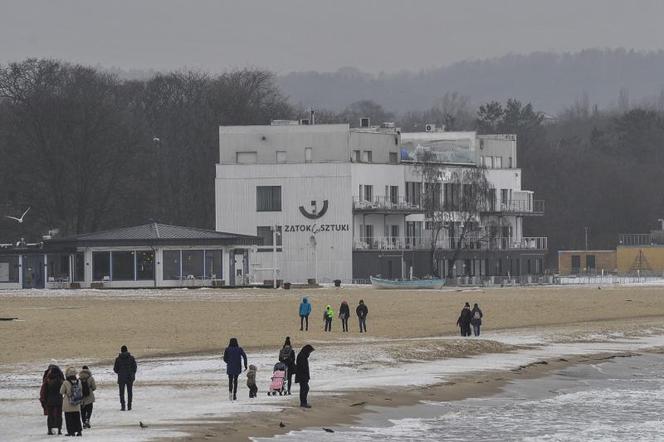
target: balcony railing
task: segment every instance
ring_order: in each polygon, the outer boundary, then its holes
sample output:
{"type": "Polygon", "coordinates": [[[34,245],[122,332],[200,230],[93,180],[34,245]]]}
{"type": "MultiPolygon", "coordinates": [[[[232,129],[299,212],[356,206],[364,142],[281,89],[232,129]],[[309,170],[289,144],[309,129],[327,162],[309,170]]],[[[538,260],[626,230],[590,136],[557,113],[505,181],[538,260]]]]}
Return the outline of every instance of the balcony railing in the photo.
{"type": "Polygon", "coordinates": [[[353,206],[354,210],[367,211],[394,210],[395,211],[420,211],[422,210],[421,206],[408,201],[402,197],[394,199],[382,196],[378,196],[368,200],[356,197],[353,197],[353,206]]]}
{"type": "MultiPolygon", "coordinates": [[[[467,236],[461,243],[459,248],[465,250],[548,250],[548,237],[523,237],[519,240],[512,238],[499,237],[497,238],[482,238],[475,236],[467,236]]],[[[431,250],[431,239],[420,237],[374,237],[355,240],[353,245],[355,250],[431,250]]],[[[454,250],[459,246],[458,242],[458,238],[446,237],[438,239],[436,243],[436,249],[449,250],[454,250]]]]}
{"type": "Polygon", "coordinates": [[[647,246],[657,244],[664,244],[664,239],[661,234],[654,232],[647,234],[619,234],[619,245],[628,246],[647,246]]]}
{"type": "Polygon", "coordinates": [[[483,211],[486,212],[497,212],[521,214],[527,214],[540,215],[544,214],[545,206],[545,200],[510,200],[504,202],[493,204],[488,204],[483,211]]]}

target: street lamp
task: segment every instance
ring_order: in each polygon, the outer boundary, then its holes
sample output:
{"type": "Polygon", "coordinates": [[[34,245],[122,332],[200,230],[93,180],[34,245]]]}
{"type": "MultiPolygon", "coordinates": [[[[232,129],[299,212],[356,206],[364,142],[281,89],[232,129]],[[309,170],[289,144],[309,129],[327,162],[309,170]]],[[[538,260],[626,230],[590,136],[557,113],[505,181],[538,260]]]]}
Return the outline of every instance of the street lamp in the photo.
{"type": "Polygon", "coordinates": [[[317,243],[315,235],[311,235],[310,238],[310,243],[313,249],[314,253],[314,258],[315,282],[318,283],[317,270],[317,243]]]}
{"type": "Polygon", "coordinates": [[[272,255],[273,261],[272,265],[273,277],[273,288],[276,289],[277,287],[277,242],[278,235],[280,235],[277,225],[273,225],[271,230],[273,235],[272,242],[273,242],[272,255]]]}

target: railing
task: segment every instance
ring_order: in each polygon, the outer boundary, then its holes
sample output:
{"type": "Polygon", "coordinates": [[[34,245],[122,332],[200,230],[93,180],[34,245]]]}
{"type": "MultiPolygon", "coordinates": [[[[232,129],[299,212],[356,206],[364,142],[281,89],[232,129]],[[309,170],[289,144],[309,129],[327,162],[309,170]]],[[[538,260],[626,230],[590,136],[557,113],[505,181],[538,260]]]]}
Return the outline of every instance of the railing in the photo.
{"type": "Polygon", "coordinates": [[[415,204],[406,200],[405,198],[401,197],[394,199],[383,196],[372,197],[372,200],[366,200],[362,198],[353,197],[353,208],[357,210],[422,210],[421,205],[415,204]]]}
{"type": "Polygon", "coordinates": [[[483,211],[488,212],[520,213],[544,214],[545,202],[544,200],[507,200],[509,201],[493,204],[488,204],[483,211]]]}
{"type": "Polygon", "coordinates": [[[619,245],[630,246],[642,246],[651,245],[654,243],[653,238],[651,234],[619,234],[619,245]]]}
{"type": "MultiPolygon", "coordinates": [[[[460,245],[458,243],[458,238],[446,237],[436,240],[436,249],[451,250],[458,248],[466,250],[548,250],[548,237],[523,237],[519,240],[501,237],[495,238],[487,238],[476,236],[468,236],[463,239],[460,245]]],[[[374,237],[372,238],[362,238],[358,240],[354,240],[353,248],[357,250],[431,250],[431,239],[420,237],[374,237]]]]}

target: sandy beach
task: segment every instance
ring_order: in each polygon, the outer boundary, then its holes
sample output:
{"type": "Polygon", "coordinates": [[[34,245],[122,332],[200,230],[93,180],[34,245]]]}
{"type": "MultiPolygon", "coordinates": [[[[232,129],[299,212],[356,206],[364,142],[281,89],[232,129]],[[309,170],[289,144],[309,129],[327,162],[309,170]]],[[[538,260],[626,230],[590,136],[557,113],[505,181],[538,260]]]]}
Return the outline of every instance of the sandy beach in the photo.
{"type": "MultiPolygon", "coordinates": [[[[51,361],[88,363],[105,372],[99,384],[114,391],[112,375],[107,368],[122,344],[127,344],[134,355],[149,366],[142,374],[145,388],[174,388],[181,392],[193,376],[206,391],[206,400],[226,402],[213,391],[223,391],[226,381],[218,358],[230,336],[237,336],[252,360],[259,364],[261,378],[267,378],[269,367],[286,335],[290,335],[296,347],[312,342],[318,352],[312,360],[313,370],[321,370],[319,385],[313,383],[314,410],[299,410],[296,396],[250,408],[239,408],[216,415],[209,409],[183,416],[164,416],[165,421],[152,423],[151,431],[165,430],[162,437],[189,440],[246,440],[251,436],[268,436],[300,428],[330,426],[352,422],[369,407],[411,405],[423,400],[444,401],[491,394],[513,379],[543,375],[561,366],[601,360],[615,353],[630,354],[630,346],[621,344],[608,350],[601,345],[611,337],[634,338],[664,333],[664,287],[549,287],[424,291],[381,291],[360,287],[338,289],[330,288],[294,291],[248,290],[90,291],[0,291],[0,317],[19,317],[18,321],[0,321],[3,345],[0,351],[0,371],[11,374],[27,367],[36,371],[51,361]],[[353,308],[363,298],[369,307],[368,335],[359,335],[356,322],[351,320],[351,333],[342,334],[338,320],[332,333],[322,332],[322,310],[327,303],[337,309],[341,300],[347,300],[353,308]],[[485,314],[483,339],[457,337],[456,318],[465,301],[479,303],[485,314]],[[314,305],[308,333],[300,332],[297,308],[302,296],[307,296],[314,305]],[[406,364],[412,372],[412,384],[399,378],[401,364],[406,364]],[[164,373],[164,367],[183,361],[189,366],[164,373]],[[340,369],[346,382],[337,387],[332,380],[340,369]],[[401,384],[385,388],[390,379],[400,379],[401,384]],[[442,375],[447,362],[458,367],[442,375]],[[572,355],[564,358],[555,355],[567,352],[572,355]]],[[[110,415],[106,430],[128,427],[128,423],[110,415]]],[[[156,419],[158,412],[154,410],[143,419],[156,419]]],[[[96,441],[108,438],[98,430],[96,441]]],[[[141,433],[126,440],[144,440],[141,433]]],[[[114,404],[114,397],[107,397],[108,404],[114,404]]]]}

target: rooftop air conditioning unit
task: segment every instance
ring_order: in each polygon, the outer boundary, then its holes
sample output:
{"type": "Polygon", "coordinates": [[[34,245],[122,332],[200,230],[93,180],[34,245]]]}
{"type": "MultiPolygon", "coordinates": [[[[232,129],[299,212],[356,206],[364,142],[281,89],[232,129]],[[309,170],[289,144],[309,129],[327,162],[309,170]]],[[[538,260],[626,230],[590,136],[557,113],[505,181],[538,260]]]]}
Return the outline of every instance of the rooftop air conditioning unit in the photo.
{"type": "Polygon", "coordinates": [[[425,131],[428,132],[435,132],[436,130],[436,126],[437,125],[428,123],[426,124],[425,125],[425,131]]]}
{"type": "Polygon", "coordinates": [[[360,127],[363,128],[369,128],[370,126],[370,118],[366,117],[364,117],[360,119],[360,127]]]}

